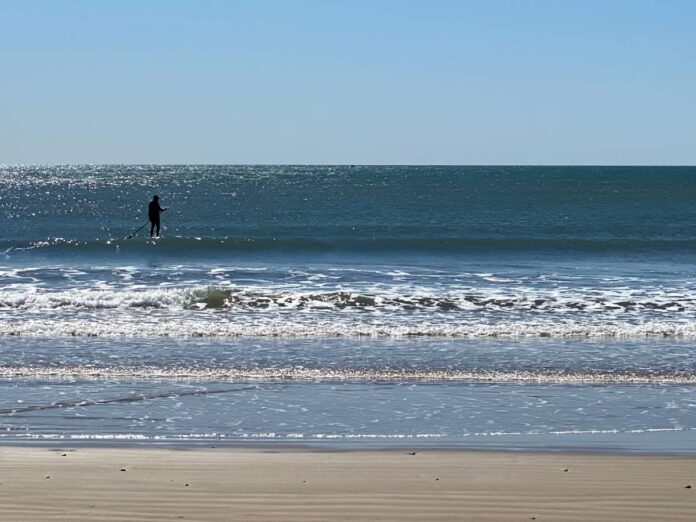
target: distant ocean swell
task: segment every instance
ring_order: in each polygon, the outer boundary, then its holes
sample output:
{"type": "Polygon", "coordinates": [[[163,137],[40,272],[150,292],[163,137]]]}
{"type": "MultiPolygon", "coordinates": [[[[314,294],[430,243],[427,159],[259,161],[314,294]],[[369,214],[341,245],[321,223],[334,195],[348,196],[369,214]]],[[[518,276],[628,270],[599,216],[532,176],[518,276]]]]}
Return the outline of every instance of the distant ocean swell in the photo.
{"type": "Polygon", "coordinates": [[[356,252],[410,252],[418,253],[431,252],[523,252],[548,251],[601,253],[606,252],[630,253],[651,252],[696,252],[696,240],[667,238],[588,238],[566,237],[468,237],[460,235],[438,236],[438,231],[419,231],[429,237],[391,237],[381,230],[376,233],[368,231],[334,231],[326,237],[317,236],[309,237],[293,237],[293,232],[276,231],[274,236],[204,237],[166,237],[155,244],[145,240],[146,234],[130,239],[124,237],[130,232],[126,230],[123,236],[116,236],[99,239],[87,239],[50,238],[35,241],[15,240],[0,240],[0,258],[10,259],[31,252],[38,252],[57,255],[124,255],[156,252],[160,255],[173,256],[210,255],[275,251],[299,253],[304,252],[339,251],[356,252]]]}

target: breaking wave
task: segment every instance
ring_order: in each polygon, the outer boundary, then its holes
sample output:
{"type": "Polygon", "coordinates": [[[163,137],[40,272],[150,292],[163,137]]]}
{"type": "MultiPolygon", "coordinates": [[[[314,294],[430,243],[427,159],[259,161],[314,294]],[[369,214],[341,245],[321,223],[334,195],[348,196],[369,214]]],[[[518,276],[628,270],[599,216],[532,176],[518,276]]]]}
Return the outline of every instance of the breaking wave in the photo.
{"type": "Polygon", "coordinates": [[[200,310],[212,309],[238,311],[270,309],[287,310],[348,310],[352,309],[398,311],[408,312],[416,310],[439,311],[513,310],[528,311],[557,311],[622,312],[645,311],[696,312],[696,297],[687,295],[637,296],[618,293],[603,295],[583,295],[579,293],[556,296],[542,295],[506,295],[501,292],[489,296],[484,293],[451,293],[444,295],[429,295],[422,292],[411,294],[386,293],[382,294],[356,291],[280,291],[257,289],[242,289],[206,286],[194,286],[186,288],[153,287],[121,289],[76,288],[46,291],[36,288],[20,291],[0,291],[0,310],[24,310],[29,311],[123,309],[141,308],[181,310],[185,309],[200,310]]]}

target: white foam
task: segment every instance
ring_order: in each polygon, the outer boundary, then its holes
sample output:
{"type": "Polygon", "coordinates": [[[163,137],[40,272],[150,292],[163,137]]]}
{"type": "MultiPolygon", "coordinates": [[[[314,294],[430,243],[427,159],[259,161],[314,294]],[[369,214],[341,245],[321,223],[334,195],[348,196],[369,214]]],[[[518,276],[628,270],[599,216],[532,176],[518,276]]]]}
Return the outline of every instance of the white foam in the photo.
{"type": "Polygon", "coordinates": [[[0,439],[35,440],[115,441],[181,441],[214,440],[227,441],[264,439],[277,440],[328,440],[332,441],[347,440],[418,440],[459,438],[468,439],[476,438],[521,437],[542,437],[551,435],[562,437],[585,436],[599,436],[629,434],[638,434],[658,432],[687,432],[696,431],[696,428],[649,428],[624,430],[618,429],[569,430],[544,432],[537,430],[523,431],[497,431],[450,434],[440,432],[432,433],[425,432],[411,433],[308,433],[247,432],[228,434],[214,432],[206,433],[192,433],[157,435],[151,435],[139,433],[79,433],[75,434],[53,433],[0,433],[0,439]]]}
{"type": "Polygon", "coordinates": [[[34,314],[23,317],[7,316],[0,324],[0,336],[50,337],[81,336],[88,337],[295,337],[358,337],[381,338],[431,337],[454,338],[535,338],[542,337],[565,338],[571,337],[592,338],[610,337],[627,339],[655,337],[696,338],[696,320],[692,319],[678,322],[654,321],[635,323],[600,317],[590,321],[560,320],[552,317],[544,320],[481,322],[462,320],[458,322],[437,322],[422,318],[415,325],[412,318],[394,318],[379,314],[368,317],[364,322],[352,321],[350,317],[332,313],[325,317],[318,317],[316,312],[294,315],[292,310],[287,313],[265,311],[261,314],[246,312],[232,315],[189,311],[188,315],[122,314],[84,318],[80,316],[38,317],[34,314]]]}
{"type": "Polygon", "coordinates": [[[533,371],[440,370],[323,368],[284,367],[278,368],[229,368],[124,366],[118,367],[102,367],[85,365],[45,366],[6,366],[0,366],[0,376],[17,378],[90,379],[183,379],[224,381],[257,380],[262,381],[277,380],[316,381],[462,381],[480,383],[584,384],[677,384],[696,385],[696,374],[655,374],[632,372],[593,372],[533,371]]]}
{"type": "Polygon", "coordinates": [[[123,309],[138,307],[181,309],[191,300],[199,288],[185,289],[170,289],[158,287],[146,287],[134,285],[129,289],[116,289],[103,282],[96,282],[94,288],[73,288],[66,290],[45,291],[39,287],[23,288],[19,292],[7,287],[0,293],[0,309],[36,311],[57,310],[55,309],[76,310],[123,309]]]}
{"type": "MultiPolygon", "coordinates": [[[[253,309],[270,305],[283,307],[295,305],[342,309],[349,307],[362,308],[370,306],[390,311],[428,310],[435,311],[457,311],[478,310],[484,312],[539,311],[552,311],[560,313],[576,313],[580,311],[633,314],[660,313],[696,313],[696,297],[687,292],[662,290],[648,295],[632,290],[562,289],[558,288],[543,290],[527,288],[505,289],[481,289],[450,286],[446,289],[395,285],[385,287],[378,284],[353,287],[338,286],[329,288],[322,284],[306,287],[307,280],[301,286],[297,284],[271,285],[266,280],[245,278],[230,282],[223,280],[216,282],[216,286],[201,285],[195,278],[175,282],[163,281],[158,285],[123,283],[133,278],[135,271],[123,268],[115,270],[119,283],[98,280],[66,288],[48,289],[34,279],[29,283],[9,283],[0,288],[0,308],[30,310],[127,308],[136,307],[169,308],[179,310],[195,303],[206,303],[209,296],[215,296],[215,308],[242,309],[253,309]]],[[[2,273],[10,280],[31,277],[31,271],[2,273]]],[[[83,273],[75,270],[61,270],[60,275],[66,279],[83,273]]]]}

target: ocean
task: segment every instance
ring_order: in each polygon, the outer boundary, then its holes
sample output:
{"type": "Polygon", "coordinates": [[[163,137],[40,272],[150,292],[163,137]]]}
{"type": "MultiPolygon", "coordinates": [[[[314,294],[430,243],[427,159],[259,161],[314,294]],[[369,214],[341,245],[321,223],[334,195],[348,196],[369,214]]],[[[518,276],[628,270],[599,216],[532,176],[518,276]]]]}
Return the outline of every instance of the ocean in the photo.
{"type": "Polygon", "coordinates": [[[0,166],[0,442],[78,442],[324,444],[344,447],[410,445],[520,449],[577,449],[696,453],[696,167],[154,166],[150,165],[0,166]],[[162,214],[162,238],[149,242],[147,222],[147,204],[155,193],[168,210],[162,214]]]}

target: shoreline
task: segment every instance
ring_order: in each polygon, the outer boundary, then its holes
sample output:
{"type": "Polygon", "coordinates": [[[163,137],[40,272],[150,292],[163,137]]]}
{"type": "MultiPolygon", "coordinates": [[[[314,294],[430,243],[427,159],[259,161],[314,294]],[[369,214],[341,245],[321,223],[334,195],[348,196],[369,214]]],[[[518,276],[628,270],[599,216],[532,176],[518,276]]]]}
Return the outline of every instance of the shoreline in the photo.
{"type": "Polygon", "coordinates": [[[275,446],[271,447],[90,447],[55,444],[55,448],[4,446],[0,444],[0,498],[5,516],[12,520],[64,519],[69,520],[228,520],[232,519],[279,520],[533,520],[693,520],[696,516],[696,456],[461,450],[445,448],[409,448],[331,450],[275,446]]]}
{"type": "Polygon", "coordinates": [[[696,458],[696,448],[691,452],[672,450],[658,450],[628,449],[608,447],[601,448],[564,446],[540,447],[487,446],[479,445],[465,446],[454,444],[393,444],[371,443],[356,444],[341,442],[298,442],[256,441],[252,442],[238,441],[148,441],[126,440],[122,441],[62,440],[0,441],[0,453],[5,449],[60,451],[101,450],[127,451],[134,450],[146,452],[151,451],[170,451],[191,452],[211,450],[234,452],[281,453],[332,453],[341,454],[364,453],[399,453],[415,451],[425,453],[468,453],[524,455],[566,455],[592,457],[607,456],[611,457],[684,458],[696,458]]]}
{"type": "Polygon", "coordinates": [[[211,449],[304,452],[389,452],[412,451],[491,452],[510,453],[651,456],[677,456],[696,457],[696,446],[694,442],[694,428],[677,430],[665,429],[631,432],[598,432],[517,434],[509,433],[501,434],[473,435],[464,439],[444,436],[412,437],[328,437],[266,437],[236,438],[223,436],[215,437],[200,437],[188,435],[183,437],[155,438],[135,434],[131,436],[115,434],[111,436],[95,435],[38,436],[34,438],[3,438],[0,434],[0,447],[53,449],[57,447],[123,449],[175,449],[184,450],[211,449]]]}

